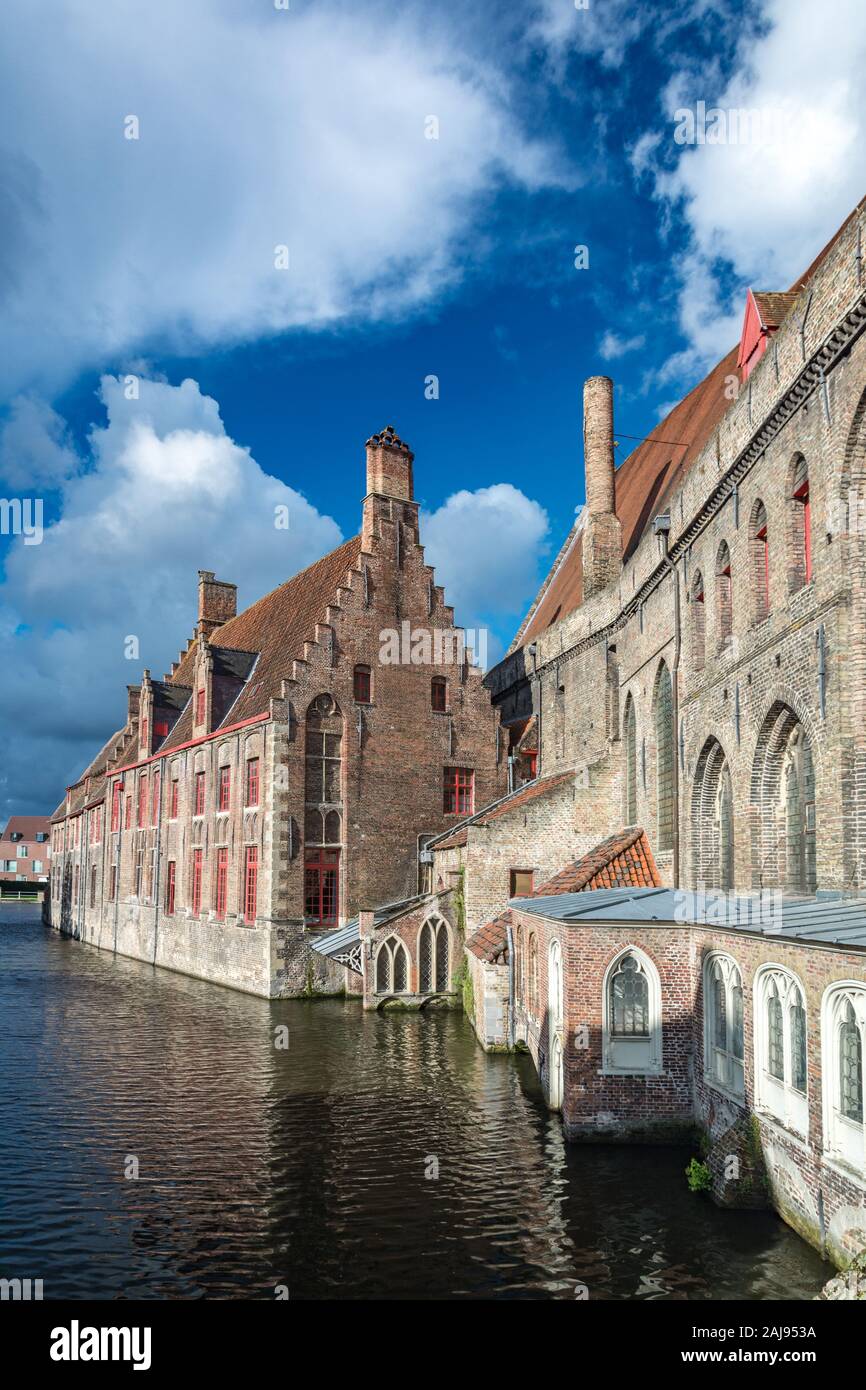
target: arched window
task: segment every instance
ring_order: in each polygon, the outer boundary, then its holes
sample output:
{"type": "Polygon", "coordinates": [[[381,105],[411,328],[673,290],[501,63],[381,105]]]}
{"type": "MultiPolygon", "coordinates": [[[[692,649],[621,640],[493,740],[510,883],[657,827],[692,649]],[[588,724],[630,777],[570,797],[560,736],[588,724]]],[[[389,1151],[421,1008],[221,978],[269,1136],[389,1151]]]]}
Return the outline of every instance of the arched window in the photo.
{"type": "Polygon", "coordinates": [[[802,455],[796,455],[792,465],[790,489],[790,528],[791,548],[789,586],[792,592],[798,590],[812,579],[811,512],[808,467],[802,455]]]}
{"type": "Polygon", "coordinates": [[[860,982],[841,982],[826,990],[822,1009],[822,1087],[824,1095],[824,1148],[834,1157],[854,1169],[862,1177],[866,1171],[866,1126],[864,1122],[864,1057],[866,1053],[866,987],[860,982]]]}
{"type": "Polygon", "coordinates": [[[761,968],[756,976],[754,989],[755,1093],[758,1107],[768,1112],[787,1127],[804,1136],[808,1133],[806,1020],[803,990],[798,980],[783,967],[768,966],[761,968]]]}
{"type": "Polygon", "coordinates": [[[740,971],[733,958],[713,953],[706,960],[703,973],[704,1028],[705,1046],[705,1080],[740,1098],[744,1092],[744,1045],[742,981],[740,971]]]}
{"type": "Polygon", "coordinates": [[[524,1004],[523,993],[524,979],[522,927],[518,924],[514,938],[514,950],[515,954],[514,967],[514,982],[515,998],[520,1004],[524,1004]]]}
{"type": "Polygon", "coordinates": [[[716,618],[717,642],[720,652],[731,641],[733,629],[732,598],[732,581],[730,552],[727,542],[723,541],[719,547],[716,559],[716,618]]]}
{"type": "Polygon", "coordinates": [[[365,704],[371,703],[372,680],[370,666],[358,664],[354,667],[353,678],[353,697],[356,703],[365,704]]]}
{"type": "Polygon", "coordinates": [[[750,526],[750,542],[753,596],[753,622],[762,623],[770,613],[770,579],[768,522],[766,509],[762,501],[757,500],[753,508],[750,526]]]}
{"type": "Polygon", "coordinates": [[[431,684],[431,706],[434,711],[439,712],[447,712],[447,682],[446,678],[440,676],[432,677],[431,684]]]}
{"type": "Polygon", "coordinates": [[[404,944],[392,936],[380,945],[376,958],[376,992],[380,994],[404,993],[408,991],[408,957],[404,944]]]}
{"type": "Polygon", "coordinates": [[[656,968],[647,956],[635,947],[629,947],[614,958],[607,970],[603,986],[603,1069],[608,1072],[654,1073],[660,1071],[662,1058],[660,982],[656,968]]]}
{"type": "Polygon", "coordinates": [[[421,993],[446,992],[449,986],[448,975],[449,949],[448,930],[444,921],[439,917],[429,919],[423,924],[420,933],[418,953],[419,967],[419,988],[421,993]]]}
{"type": "Polygon", "coordinates": [[[691,587],[690,598],[691,607],[692,663],[695,670],[699,671],[704,668],[705,660],[705,599],[703,578],[700,571],[696,571],[691,587]]]}
{"type": "Polygon", "coordinates": [[[702,750],[698,760],[692,797],[692,862],[694,887],[699,891],[728,890],[734,888],[734,825],[732,784],[729,766],[718,740],[709,739],[702,750]]]}
{"type": "Polygon", "coordinates": [[[666,663],[662,660],[657,673],[654,696],[654,715],[657,763],[657,847],[659,852],[670,851],[673,847],[674,819],[674,739],[671,677],[666,663]]]}
{"type": "Polygon", "coordinates": [[[626,702],[624,721],[625,791],[625,822],[630,826],[637,824],[637,750],[635,705],[630,694],[626,702]]]}
{"type": "Polygon", "coordinates": [[[528,942],[528,964],[529,1008],[531,1013],[537,1016],[538,996],[537,942],[535,933],[531,933],[528,942]]]}
{"type": "Polygon", "coordinates": [[[754,808],[753,829],[753,887],[758,888],[778,887],[800,895],[813,895],[817,888],[816,827],[816,778],[811,746],[805,729],[789,706],[777,702],[768,713],[758,737],[752,776],[751,801],[754,808]]]}
{"type": "Polygon", "coordinates": [[[314,698],[307,710],[305,740],[305,855],[304,864],[305,920],[314,923],[336,922],[339,916],[340,886],[339,882],[342,797],[342,715],[332,695],[325,693],[314,698]]]}

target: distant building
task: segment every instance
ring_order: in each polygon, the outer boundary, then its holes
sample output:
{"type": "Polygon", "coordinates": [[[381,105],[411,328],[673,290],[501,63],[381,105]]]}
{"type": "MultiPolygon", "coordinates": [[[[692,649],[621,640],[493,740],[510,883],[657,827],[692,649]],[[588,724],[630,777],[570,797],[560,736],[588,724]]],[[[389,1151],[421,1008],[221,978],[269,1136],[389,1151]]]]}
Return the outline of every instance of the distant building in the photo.
{"type": "Polygon", "coordinates": [[[22,885],[48,882],[51,866],[50,822],[48,817],[34,816],[13,816],[9,820],[0,839],[0,884],[5,885],[7,891],[15,885],[22,885]]]}

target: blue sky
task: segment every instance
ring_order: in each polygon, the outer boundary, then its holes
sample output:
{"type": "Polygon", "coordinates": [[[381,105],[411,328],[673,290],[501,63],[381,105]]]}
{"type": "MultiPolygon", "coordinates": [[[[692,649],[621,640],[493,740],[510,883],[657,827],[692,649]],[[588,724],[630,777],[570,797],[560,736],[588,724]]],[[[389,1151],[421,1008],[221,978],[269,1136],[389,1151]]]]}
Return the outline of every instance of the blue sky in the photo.
{"type": "Polygon", "coordinates": [[[301,0],[196,0],[93,6],[62,0],[50,10],[11,0],[0,18],[0,187],[0,482],[3,496],[44,500],[43,544],[0,535],[0,811],[47,811],[125,712],[125,687],[147,665],[160,675],[192,630],[198,567],[237,581],[247,603],[358,529],[365,437],[391,422],[413,447],[428,550],[464,624],[490,627],[492,656],[505,649],[583,499],[580,402],[583,378],[600,370],[614,376],[621,457],[738,337],[745,287],[787,288],[862,195],[864,10],[856,0],[686,0],[676,8],[611,0],[423,5],[301,0]],[[699,102],[782,111],[784,133],[761,143],[682,147],[673,138],[676,111],[699,102]],[[278,501],[289,503],[292,531],[275,535],[268,519],[278,501]],[[125,399],[122,380],[132,373],[141,384],[138,401],[125,399]],[[124,658],[127,635],[139,637],[140,661],[124,658]],[[574,246],[588,246],[589,268],[575,269],[574,246]],[[439,399],[425,399],[427,376],[439,377],[439,399]],[[273,264],[280,245],[288,247],[288,269],[273,264]]]}

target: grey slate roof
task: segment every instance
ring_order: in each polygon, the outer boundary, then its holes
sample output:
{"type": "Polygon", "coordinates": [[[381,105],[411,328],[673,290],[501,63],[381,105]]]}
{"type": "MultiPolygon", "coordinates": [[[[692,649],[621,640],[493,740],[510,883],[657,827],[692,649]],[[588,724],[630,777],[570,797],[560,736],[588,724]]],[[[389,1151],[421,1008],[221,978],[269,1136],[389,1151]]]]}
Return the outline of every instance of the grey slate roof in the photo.
{"type": "Polygon", "coordinates": [[[788,897],[772,890],[754,896],[695,892],[665,888],[614,888],[512,900],[510,906],[522,912],[573,925],[614,922],[652,924],[707,925],[721,929],[866,950],[866,899],[823,894],[812,897],[788,897]]]}
{"type": "MultiPolygon", "coordinates": [[[[360,942],[359,918],[355,917],[344,925],[328,933],[311,937],[310,942],[311,947],[320,954],[332,958],[345,953],[360,942]]],[[[373,923],[374,929],[402,916],[407,911],[431,895],[421,894],[407,899],[381,906],[375,910],[373,923]]]]}

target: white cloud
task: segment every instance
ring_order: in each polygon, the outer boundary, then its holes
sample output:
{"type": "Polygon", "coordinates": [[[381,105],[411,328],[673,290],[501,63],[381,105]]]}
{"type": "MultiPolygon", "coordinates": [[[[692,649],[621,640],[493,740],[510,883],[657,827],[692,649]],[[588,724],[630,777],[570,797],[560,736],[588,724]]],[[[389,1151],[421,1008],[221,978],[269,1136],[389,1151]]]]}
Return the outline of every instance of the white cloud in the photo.
{"type": "Polygon", "coordinates": [[[445,584],[447,601],[454,606],[456,620],[468,627],[480,627],[494,619],[522,613],[538,587],[538,562],[544,552],[549,526],[546,510],[509,483],[500,483],[474,491],[462,490],[451,495],[436,511],[421,514],[421,531],[427,561],[435,567],[438,581],[445,584]]]}
{"type": "Polygon", "coordinates": [[[54,488],[77,471],[80,462],[67,436],[65,421],[43,400],[33,396],[21,395],[14,398],[0,429],[0,479],[10,490],[31,492],[54,488]]]}
{"type": "Polygon", "coordinates": [[[59,0],[48,9],[25,0],[7,0],[1,14],[0,77],[6,143],[0,138],[0,174],[5,188],[0,245],[0,390],[54,389],[88,364],[101,365],[156,346],[187,350],[284,331],[398,316],[443,296],[478,252],[473,229],[499,187],[573,186],[573,177],[547,145],[526,138],[512,113],[502,77],[466,53],[443,17],[423,8],[344,7],[330,2],[283,10],[230,0],[116,0],[109,6],[59,0]],[[275,246],[289,247],[289,269],[275,269],[275,246]],[[139,119],[139,139],[123,138],[128,115],[139,119]],[[439,139],[425,139],[425,120],[438,118],[439,139]]]}
{"type": "Polygon", "coordinates": [[[616,334],[612,330],[607,330],[602,337],[599,346],[599,353],[604,360],[614,360],[643,347],[646,341],[645,335],[641,334],[626,338],[616,334]]]}
{"type": "MultiPolygon", "coordinates": [[[[863,195],[866,110],[863,100],[863,73],[866,68],[866,9],[860,0],[826,0],[821,4],[791,4],[789,0],[764,0],[762,17],[768,29],[759,37],[751,29],[741,43],[734,75],[720,91],[714,64],[704,73],[680,72],[671,80],[666,95],[668,141],[673,142],[676,109],[694,109],[698,100],[726,112],[758,110],[764,117],[755,139],[683,147],[672,170],[655,169],[655,191],[660,199],[682,209],[692,243],[681,264],[680,325],[690,345],[690,363],[706,366],[734,344],[741,328],[744,286],[773,290],[786,289],[807,266],[863,195]],[[721,263],[730,266],[741,287],[732,303],[718,301],[718,273],[721,263]]],[[[640,140],[635,151],[643,168],[664,150],[640,140]]]]}

